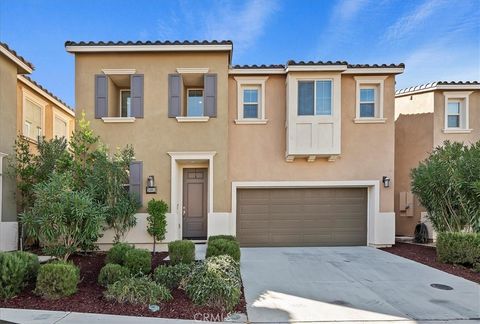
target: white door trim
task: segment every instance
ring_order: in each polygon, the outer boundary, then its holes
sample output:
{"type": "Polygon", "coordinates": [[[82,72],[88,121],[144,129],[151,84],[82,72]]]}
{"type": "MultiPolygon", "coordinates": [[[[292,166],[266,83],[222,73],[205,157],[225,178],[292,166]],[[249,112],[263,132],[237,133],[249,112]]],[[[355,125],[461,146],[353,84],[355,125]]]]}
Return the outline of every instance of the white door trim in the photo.
{"type": "Polygon", "coordinates": [[[232,210],[231,233],[236,234],[237,197],[237,189],[252,188],[367,188],[368,198],[367,221],[367,245],[375,245],[375,232],[374,228],[375,224],[375,219],[380,212],[380,181],[376,180],[355,180],[351,181],[232,181],[232,195],[231,199],[232,203],[231,210],[232,210]]]}

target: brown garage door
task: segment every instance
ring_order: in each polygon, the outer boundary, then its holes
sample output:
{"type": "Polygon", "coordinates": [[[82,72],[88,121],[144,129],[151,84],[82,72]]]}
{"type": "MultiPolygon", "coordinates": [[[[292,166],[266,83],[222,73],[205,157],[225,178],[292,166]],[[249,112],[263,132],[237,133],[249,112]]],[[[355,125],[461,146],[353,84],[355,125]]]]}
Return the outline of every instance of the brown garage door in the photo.
{"type": "Polygon", "coordinates": [[[312,246],[367,245],[367,189],[363,188],[276,188],[274,189],[238,189],[237,194],[237,236],[242,246],[312,246]]]}

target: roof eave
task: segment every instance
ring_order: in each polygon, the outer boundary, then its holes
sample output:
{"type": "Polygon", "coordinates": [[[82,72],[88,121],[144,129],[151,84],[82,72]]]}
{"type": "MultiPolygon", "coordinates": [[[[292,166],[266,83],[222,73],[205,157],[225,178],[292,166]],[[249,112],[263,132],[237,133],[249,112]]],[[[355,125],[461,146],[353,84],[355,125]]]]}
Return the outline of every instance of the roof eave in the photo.
{"type": "Polygon", "coordinates": [[[400,97],[417,94],[435,91],[440,90],[452,90],[461,91],[476,90],[480,90],[480,84],[460,84],[456,85],[439,85],[427,88],[420,89],[416,89],[409,91],[399,92],[395,94],[395,97],[400,97]]]}
{"type": "Polygon", "coordinates": [[[401,74],[404,72],[404,68],[400,67],[384,67],[382,68],[348,68],[345,72],[344,70],[343,74],[401,74]]]}
{"type": "Polygon", "coordinates": [[[3,54],[17,65],[17,73],[22,74],[28,74],[33,72],[33,68],[29,66],[21,60],[16,56],[2,46],[0,46],[0,52],[3,54]]]}

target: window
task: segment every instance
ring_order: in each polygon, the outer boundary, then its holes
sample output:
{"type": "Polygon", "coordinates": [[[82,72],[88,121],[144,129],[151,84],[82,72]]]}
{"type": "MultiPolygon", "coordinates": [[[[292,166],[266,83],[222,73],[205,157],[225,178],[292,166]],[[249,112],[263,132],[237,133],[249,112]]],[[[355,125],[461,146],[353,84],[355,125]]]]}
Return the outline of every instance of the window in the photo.
{"type": "Polygon", "coordinates": [[[298,81],[298,115],[301,116],[324,115],[332,115],[332,80],[317,80],[315,81],[298,81]]]}
{"type": "Polygon", "coordinates": [[[200,117],[204,115],[204,102],[203,89],[187,89],[187,97],[188,95],[187,104],[187,116],[192,117],[200,117]]]}
{"type": "Polygon", "coordinates": [[[356,101],[355,108],[356,112],[354,122],[357,123],[385,123],[386,121],[383,114],[384,88],[384,81],[388,76],[355,76],[354,78],[356,82],[356,101]]]}
{"type": "Polygon", "coordinates": [[[23,135],[29,138],[34,140],[38,140],[38,138],[42,136],[42,107],[38,104],[27,98],[24,101],[24,130],[23,135]]]}
{"type": "Polygon", "coordinates": [[[445,126],[443,130],[444,133],[469,133],[473,130],[469,128],[469,97],[472,92],[470,91],[463,92],[451,91],[446,91],[442,94],[444,94],[445,100],[445,118],[445,126]]]}
{"type": "Polygon", "coordinates": [[[235,121],[236,124],[266,124],[268,119],[265,119],[265,84],[268,77],[259,76],[253,76],[245,77],[237,76],[235,79],[237,83],[237,96],[238,100],[237,107],[237,118],[235,121]]]}
{"type": "Polygon", "coordinates": [[[120,90],[120,117],[131,117],[131,93],[130,89],[122,89],[124,90],[120,90]]]}
{"type": "Polygon", "coordinates": [[[55,116],[54,127],[54,137],[60,138],[65,137],[63,138],[67,138],[67,121],[57,116],[55,116]]]}
{"type": "Polygon", "coordinates": [[[375,118],[376,94],[375,88],[361,88],[360,91],[360,117],[362,118],[366,117],[375,118]]]}
{"type": "Polygon", "coordinates": [[[447,127],[450,128],[460,128],[460,118],[461,102],[457,100],[452,100],[448,102],[447,121],[447,127]]]}

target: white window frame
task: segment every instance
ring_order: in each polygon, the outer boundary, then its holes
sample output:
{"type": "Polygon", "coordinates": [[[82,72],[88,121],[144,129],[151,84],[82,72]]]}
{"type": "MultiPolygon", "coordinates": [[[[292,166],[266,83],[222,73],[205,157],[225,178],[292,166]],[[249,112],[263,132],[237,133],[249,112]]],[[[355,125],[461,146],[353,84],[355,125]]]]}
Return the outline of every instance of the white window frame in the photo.
{"type": "MultiPolygon", "coordinates": [[[[46,136],[45,129],[45,111],[48,104],[47,102],[39,98],[33,93],[22,87],[22,124],[25,125],[26,119],[25,120],[26,112],[26,102],[27,100],[41,107],[41,132],[42,136],[46,136]]],[[[22,135],[29,140],[35,143],[38,143],[38,138],[33,138],[29,136],[24,134],[24,129],[22,129],[22,135]]],[[[31,129],[31,122],[29,128],[31,129]]]]}
{"type": "Polygon", "coordinates": [[[299,118],[312,117],[329,117],[333,116],[334,112],[334,88],[333,90],[334,84],[334,80],[331,78],[326,78],[304,79],[300,79],[300,77],[297,81],[297,117],[299,118]],[[298,88],[299,82],[313,82],[314,84],[314,105],[313,107],[314,111],[313,115],[298,115],[298,88]],[[317,114],[317,109],[316,105],[317,103],[316,82],[319,81],[330,81],[331,83],[331,111],[329,115],[319,114],[317,114]]]}
{"type": "Polygon", "coordinates": [[[469,97],[472,91],[462,92],[447,91],[443,92],[445,101],[444,108],[444,126],[443,133],[469,133],[473,130],[469,128],[469,97]],[[448,127],[448,103],[452,101],[456,101],[460,102],[460,127],[448,127]]]}
{"type": "Polygon", "coordinates": [[[236,124],[256,124],[258,125],[265,124],[269,121],[266,118],[266,95],[265,97],[266,89],[266,81],[268,80],[268,76],[255,76],[241,77],[237,76],[233,78],[237,81],[237,119],[234,120],[236,124]],[[243,112],[244,114],[243,89],[254,89],[254,88],[259,90],[258,93],[258,110],[257,114],[258,118],[244,118],[243,112]]]}
{"type": "Polygon", "coordinates": [[[354,121],[356,123],[385,123],[387,118],[384,118],[384,82],[387,76],[355,76],[354,78],[356,82],[356,94],[355,107],[356,113],[354,121]],[[375,87],[375,117],[360,117],[360,89],[370,89],[375,87]]]}
{"type": "Polygon", "coordinates": [[[187,99],[186,106],[186,115],[185,117],[191,118],[200,117],[204,117],[205,113],[205,93],[204,88],[186,88],[186,93],[187,99]],[[189,113],[189,91],[196,91],[194,90],[198,90],[202,91],[203,105],[203,109],[202,116],[190,116],[189,113]]]}
{"type": "Polygon", "coordinates": [[[56,132],[55,119],[57,118],[65,122],[66,128],[66,134],[65,138],[68,142],[70,138],[70,130],[69,119],[65,115],[54,110],[53,117],[53,129],[52,136],[54,139],[56,132]]]}
{"type": "MultiPolygon", "coordinates": [[[[129,118],[132,116],[121,116],[122,110],[122,92],[130,91],[130,99],[131,97],[131,90],[130,88],[126,89],[126,88],[124,89],[120,89],[119,92],[119,118],[129,118]]],[[[131,106],[129,112],[127,108],[127,114],[130,115],[131,115],[131,106]]]]}

